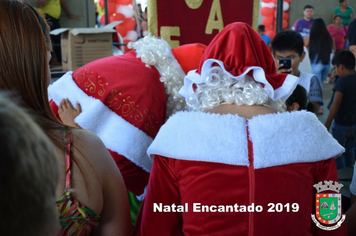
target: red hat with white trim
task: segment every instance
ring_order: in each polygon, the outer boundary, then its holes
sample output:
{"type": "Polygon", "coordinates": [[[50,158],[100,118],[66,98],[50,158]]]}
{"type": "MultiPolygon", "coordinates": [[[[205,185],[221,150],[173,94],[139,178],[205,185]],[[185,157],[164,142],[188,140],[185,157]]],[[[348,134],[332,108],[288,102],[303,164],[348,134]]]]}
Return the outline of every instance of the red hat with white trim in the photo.
{"type": "Polygon", "coordinates": [[[227,25],[219,34],[215,36],[205,51],[202,57],[197,71],[189,73],[185,78],[184,86],[179,93],[186,98],[191,98],[194,94],[194,84],[200,84],[205,83],[205,79],[210,68],[214,65],[220,65],[225,74],[237,80],[243,79],[247,75],[251,76],[255,81],[260,83],[269,93],[269,97],[274,101],[281,99],[284,101],[290,96],[297,84],[298,78],[292,75],[282,74],[276,73],[276,68],[274,60],[267,46],[261,38],[259,34],[252,29],[248,24],[239,22],[227,25]]]}
{"type": "Polygon", "coordinates": [[[75,71],[67,73],[49,87],[49,95],[52,99],[51,106],[55,114],[62,99],[67,97],[74,105],[77,101],[81,104],[82,112],[74,119],[78,125],[95,133],[100,137],[118,165],[124,178],[127,189],[137,195],[142,194],[148,180],[148,175],[152,165],[152,161],[145,152],[160,128],[171,113],[185,108],[184,98],[178,96],[178,91],[183,84],[184,71],[177,62],[188,56],[183,52],[195,54],[194,58],[188,67],[197,68],[201,57],[206,46],[199,44],[192,44],[174,49],[177,53],[177,58],[174,57],[167,42],[148,35],[142,40],[129,45],[136,50],[123,55],[104,58],[87,64],[75,71]],[[130,162],[122,160],[126,157],[130,162]]]}

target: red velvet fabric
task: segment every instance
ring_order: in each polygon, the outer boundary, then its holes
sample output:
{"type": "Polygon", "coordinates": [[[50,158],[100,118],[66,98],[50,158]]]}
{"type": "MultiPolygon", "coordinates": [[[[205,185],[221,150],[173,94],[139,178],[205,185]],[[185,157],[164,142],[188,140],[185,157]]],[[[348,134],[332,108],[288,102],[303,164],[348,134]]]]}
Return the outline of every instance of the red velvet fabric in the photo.
{"type": "Polygon", "coordinates": [[[134,195],[139,196],[143,194],[144,190],[148,183],[149,177],[150,174],[137,165],[126,158],[124,156],[112,151],[108,149],[114,160],[120,170],[121,174],[123,177],[127,190],[134,194],[134,195]]]}
{"type": "Polygon", "coordinates": [[[114,56],[101,59],[95,61],[87,64],[73,72],[73,79],[80,89],[90,96],[100,100],[109,108],[129,123],[135,126],[144,132],[150,137],[154,138],[162,124],[165,122],[166,112],[166,95],[163,83],[159,80],[160,76],[158,71],[152,65],[150,69],[138,58],[136,58],[136,52],[132,51],[128,53],[120,56],[114,56]]]}
{"type": "MultiPolygon", "coordinates": [[[[201,74],[201,69],[204,63],[208,59],[216,59],[222,61],[226,70],[235,76],[240,75],[250,67],[255,66],[263,68],[265,72],[267,80],[272,86],[275,89],[281,87],[287,75],[288,74],[277,74],[274,60],[267,46],[258,33],[247,24],[238,22],[226,26],[211,42],[205,51],[201,59],[197,73],[201,74]]],[[[252,73],[248,74],[253,77],[252,73]]]]}
{"type": "MultiPolygon", "coordinates": [[[[88,95],[99,100],[119,116],[129,123],[127,125],[134,125],[153,139],[162,125],[165,121],[166,113],[166,94],[163,84],[159,80],[160,76],[155,67],[148,68],[139,58],[136,58],[136,53],[132,51],[124,55],[108,57],[87,64],[73,72],[73,79],[80,89],[88,95]]],[[[136,195],[140,195],[144,193],[144,189],[148,182],[149,174],[137,165],[118,153],[109,150],[121,172],[128,190],[136,195]]],[[[58,113],[58,107],[52,100],[50,103],[53,113],[59,118],[58,113]]],[[[97,114],[97,117],[92,117],[93,120],[99,119],[101,114],[97,114]]],[[[119,130],[117,130],[117,135],[121,135],[119,130]]]]}
{"type": "MultiPolygon", "coordinates": [[[[148,21],[153,25],[157,25],[157,36],[162,38],[162,27],[173,27],[179,29],[179,34],[176,36],[176,30],[170,38],[179,42],[179,45],[198,42],[205,44],[209,44],[210,42],[219,31],[220,27],[219,22],[222,22],[224,26],[234,22],[245,22],[252,25],[254,16],[254,12],[258,14],[258,9],[254,8],[254,1],[238,0],[199,0],[172,1],[162,0],[157,0],[150,2],[150,9],[148,15],[148,21]],[[212,32],[207,31],[210,27],[213,28],[212,32]],[[196,7],[190,7],[192,5],[196,7]]],[[[155,34],[154,30],[152,33],[155,34]]]]}
{"type": "Polygon", "coordinates": [[[50,105],[50,107],[53,113],[57,118],[58,120],[62,122],[58,113],[58,107],[55,102],[51,99],[49,103],[50,105]]]}
{"type": "Polygon", "coordinates": [[[177,47],[171,50],[172,53],[175,58],[178,62],[185,73],[186,75],[190,70],[194,70],[198,68],[200,60],[207,46],[203,44],[199,43],[194,43],[196,44],[188,44],[177,47]]]}
{"type": "Polygon", "coordinates": [[[249,167],[194,161],[178,160],[155,155],[147,194],[136,222],[135,235],[153,236],[158,235],[174,235],[181,236],[183,231],[185,236],[194,235],[252,235],[270,235],[279,236],[291,235],[302,236],[313,235],[347,235],[345,222],[338,230],[328,231],[319,229],[312,221],[311,214],[315,214],[315,207],[314,198],[316,192],[312,185],[323,180],[338,180],[334,159],[312,163],[300,163],[253,170],[253,178],[249,177],[249,167]],[[263,206],[263,211],[251,213],[237,212],[222,213],[216,212],[193,212],[192,203],[198,203],[212,205],[232,205],[236,203],[240,205],[248,205],[252,203],[249,199],[254,199],[254,204],[263,206]],[[153,203],[161,203],[169,205],[174,203],[178,205],[188,203],[188,212],[181,213],[177,212],[153,212],[153,203]],[[286,204],[299,203],[299,212],[267,212],[269,203],[279,203],[286,204]]]}

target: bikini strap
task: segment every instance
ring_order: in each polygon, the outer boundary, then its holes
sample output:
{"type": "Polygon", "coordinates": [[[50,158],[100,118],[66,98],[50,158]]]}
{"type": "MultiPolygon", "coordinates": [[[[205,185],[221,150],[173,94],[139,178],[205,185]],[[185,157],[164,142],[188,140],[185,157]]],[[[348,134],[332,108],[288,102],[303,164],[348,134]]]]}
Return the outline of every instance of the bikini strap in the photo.
{"type": "Polygon", "coordinates": [[[66,177],[65,175],[66,181],[65,192],[66,194],[71,192],[71,180],[72,162],[72,157],[71,159],[72,151],[72,133],[70,128],[66,128],[65,131],[65,152],[66,170],[66,177]]]}

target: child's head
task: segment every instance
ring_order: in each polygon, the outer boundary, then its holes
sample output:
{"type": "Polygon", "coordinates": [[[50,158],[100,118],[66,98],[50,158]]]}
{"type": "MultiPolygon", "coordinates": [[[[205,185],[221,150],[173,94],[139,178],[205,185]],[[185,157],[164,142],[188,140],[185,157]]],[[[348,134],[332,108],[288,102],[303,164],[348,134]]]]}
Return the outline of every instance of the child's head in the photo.
{"type": "Polygon", "coordinates": [[[353,53],[351,51],[347,50],[343,50],[336,52],[332,60],[332,64],[334,65],[337,75],[341,77],[345,75],[346,72],[351,72],[354,70],[355,66],[355,57],[353,53]]]}
{"type": "Polygon", "coordinates": [[[265,31],[265,26],[263,25],[258,25],[258,32],[260,33],[264,33],[265,31]]]}
{"type": "Polygon", "coordinates": [[[304,47],[304,42],[302,36],[296,31],[287,30],[278,33],[274,38],[272,42],[273,57],[277,66],[279,65],[279,58],[292,58],[292,65],[293,75],[297,75],[299,72],[298,68],[301,61],[302,62],[305,56],[304,47]]]}
{"type": "Polygon", "coordinates": [[[307,93],[305,89],[305,88],[298,84],[293,92],[288,99],[287,99],[285,103],[287,107],[287,111],[302,110],[306,110],[307,108],[307,93]]]}

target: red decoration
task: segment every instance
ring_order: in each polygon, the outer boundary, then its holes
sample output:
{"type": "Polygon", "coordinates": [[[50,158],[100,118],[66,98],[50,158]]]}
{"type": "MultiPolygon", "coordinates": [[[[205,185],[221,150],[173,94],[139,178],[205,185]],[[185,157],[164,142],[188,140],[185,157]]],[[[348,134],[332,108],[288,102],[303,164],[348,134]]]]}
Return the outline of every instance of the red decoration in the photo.
{"type": "Polygon", "coordinates": [[[167,29],[174,27],[174,30],[168,32],[171,33],[170,39],[180,45],[191,43],[198,43],[209,44],[216,34],[225,26],[234,22],[244,22],[252,25],[254,12],[258,14],[259,10],[253,7],[255,1],[239,0],[223,0],[219,1],[213,0],[195,1],[171,0],[173,1],[162,0],[149,1],[153,4],[148,8],[153,10],[152,15],[148,14],[148,22],[156,27],[150,28],[150,32],[154,35],[160,37],[163,27],[167,29]],[[187,2],[201,2],[201,5],[196,9],[191,8],[187,2]],[[212,24],[213,21],[220,24],[212,24]],[[216,26],[222,24],[222,28],[216,26]],[[183,18],[188,20],[182,20],[182,16],[185,16],[183,18]],[[218,4],[220,8],[215,8],[218,4]],[[232,11],[232,6],[236,6],[232,11]],[[172,9],[174,10],[167,11],[167,9],[172,9]]]}
{"type": "MultiPolygon", "coordinates": [[[[260,14],[264,16],[266,16],[262,19],[262,23],[265,27],[266,32],[269,31],[275,31],[276,29],[277,11],[275,6],[275,8],[271,8],[274,10],[272,14],[269,13],[270,10],[268,9],[263,9],[267,7],[263,7],[262,9],[261,7],[260,14]]],[[[288,28],[289,12],[290,11],[283,11],[283,16],[282,29],[284,30],[288,28]]],[[[290,0],[284,0],[283,2],[284,4],[288,4],[292,1],[290,0]]],[[[273,0],[269,1],[272,2],[276,4],[278,0],[273,0]]],[[[271,33],[270,34],[274,37],[274,33],[269,32],[271,33]]],[[[261,0],[264,2],[266,1],[261,0]]]]}
{"type": "Polygon", "coordinates": [[[116,11],[117,7],[115,2],[109,2],[109,0],[107,4],[108,6],[108,14],[111,15],[115,13],[116,13],[116,11]]]}
{"type": "Polygon", "coordinates": [[[117,25],[116,28],[117,33],[118,33],[122,36],[120,37],[125,37],[127,34],[127,29],[124,27],[120,25],[117,25]]]}
{"type": "MultiPolygon", "coordinates": [[[[105,14],[103,14],[100,18],[100,22],[102,25],[106,25],[105,20],[105,14]]],[[[114,21],[114,19],[113,15],[110,15],[109,18],[109,23],[110,23],[114,21]]]]}
{"type": "Polygon", "coordinates": [[[125,21],[125,19],[126,19],[124,15],[120,13],[114,13],[113,17],[114,21],[125,21]]]}
{"type": "Polygon", "coordinates": [[[275,9],[274,8],[264,7],[260,9],[260,13],[261,15],[266,17],[272,15],[273,15],[275,9]]]}
{"type": "MultiPolygon", "coordinates": [[[[132,50],[133,49],[129,49],[126,45],[124,48],[124,53],[126,53],[132,50]]],[[[131,42],[131,40],[125,39],[124,38],[124,42],[123,40],[124,44],[129,44],[127,43],[131,42]]]]}
{"type": "Polygon", "coordinates": [[[267,3],[274,1],[272,0],[262,0],[262,2],[267,3]]]}
{"type": "Polygon", "coordinates": [[[285,30],[283,29],[287,29],[288,25],[288,21],[284,19],[283,20],[282,29],[285,30]]]}
{"type": "Polygon", "coordinates": [[[119,4],[123,5],[127,5],[132,4],[132,0],[116,0],[116,4],[119,5],[119,4]]]}
{"type": "MultiPolygon", "coordinates": [[[[99,0],[99,5],[101,8],[105,8],[105,5],[104,0],[99,0]]],[[[108,0],[108,4],[109,2],[114,3],[115,3],[116,0],[108,0]]]]}
{"type": "Polygon", "coordinates": [[[274,38],[276,34],[275,31],[271,30],[270,31],[266,31],[265,34],[269,36],[272,41],[273,39],[274,38]]]}
{"type": "Polygon", "coordinates": [[[265,31],[273,30],[271,29],[273,28],[269,25],[266,26],[265,24],[265,31]]]}
{"type": "Polygon", "coordinates": [[[262,19],[262,24],[266,26],[265,27],[273,25],[274,20],[273,16],[269,16],[262,19]]]}
{"type": "Polygon", "coordinates": [[[103,25],[105,25],[105,14],[103,14],[100,18],[100,23],[103,25]]]}
{"type": "Polygon", "coordinates": [[[130,18],[126,18],[124,22],[120,25],[126,28],[128,32],[129,31],[130,31],[134,29],[136,25],[136,23],[132,17],[130,18]]]}
{"type": "MultiPolygon", "coordinates": [[[[290,17],[289,16],[287,12],[283,12],[283,19],[287,19],[286,20],[290,17]]],[[[277,11],[275,11],[273,15],[274,15],[275,18],[277,18],[277,11]]]]}

